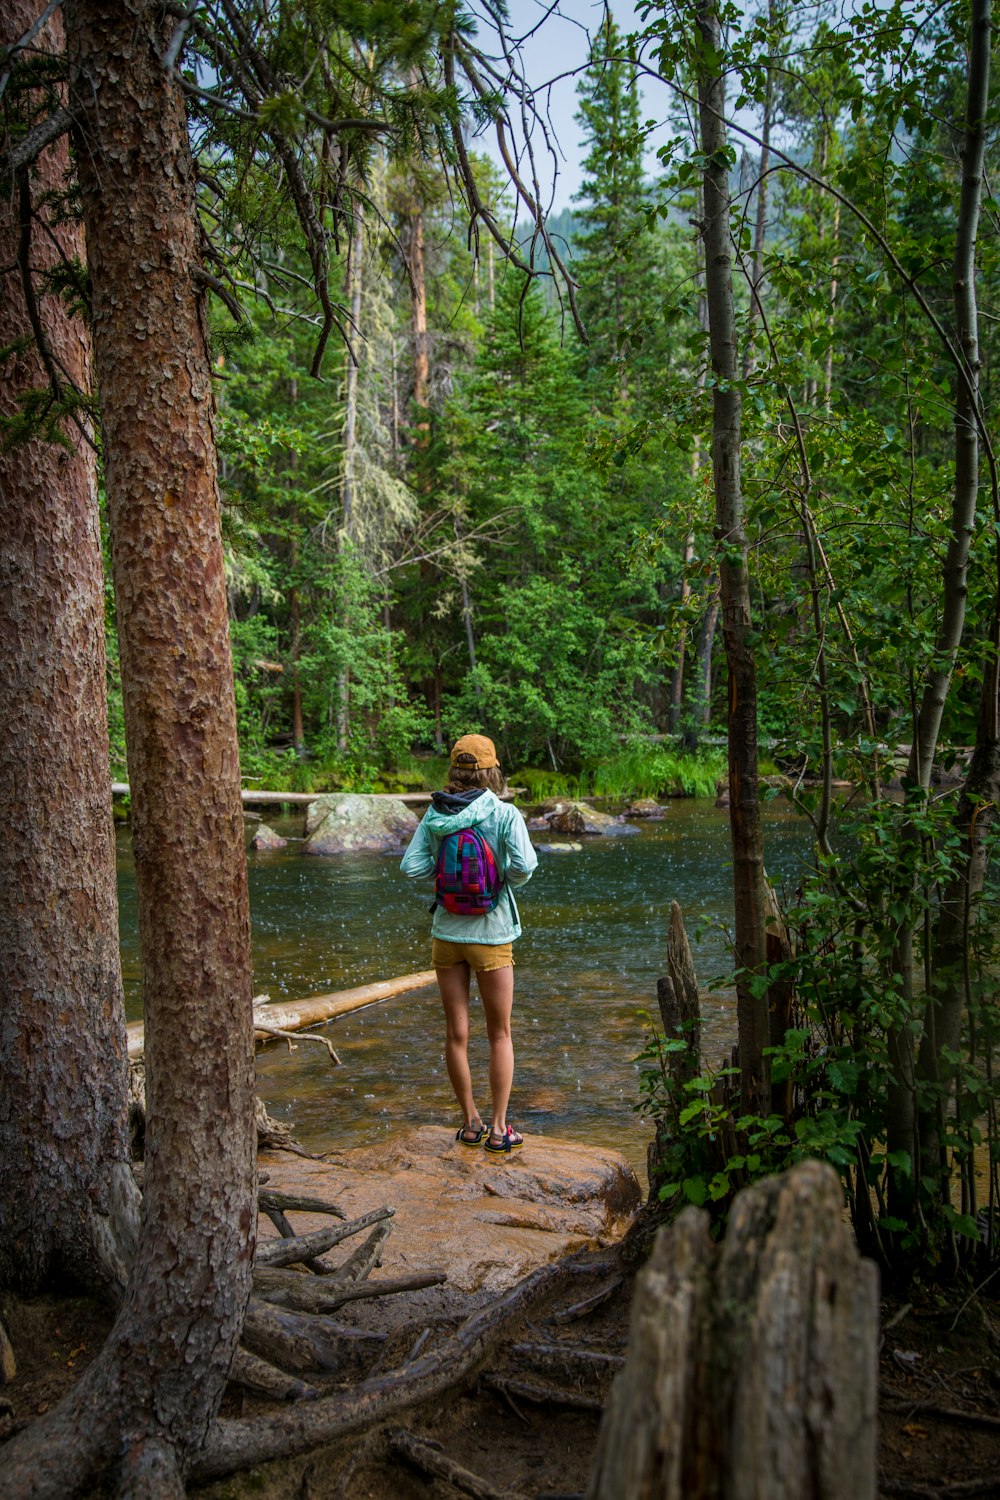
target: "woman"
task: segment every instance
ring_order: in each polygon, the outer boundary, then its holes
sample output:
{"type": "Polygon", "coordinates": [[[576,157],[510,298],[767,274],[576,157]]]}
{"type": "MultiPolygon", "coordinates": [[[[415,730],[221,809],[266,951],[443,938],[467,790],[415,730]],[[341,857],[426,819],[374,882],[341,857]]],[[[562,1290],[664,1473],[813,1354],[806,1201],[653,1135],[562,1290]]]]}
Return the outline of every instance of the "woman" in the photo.
{"type": "Polygon", "coordinates": [[[521,814],[512,804],[499,800],[505,785],[493,741],[482,735],[465,735],[452,748],[447,786],[432,796],[431,804],[402,859],[402,872],[416,879],[436,874],[442,841],[450,834],[472,828],[491,850],[501,882],[493,908],[478,915],[454,912],[436,900],[433,908],[432,955],[446,1020],[446,1060],[449,1077],[464,1118],[455,1138],[472,1149],[483,1143],[490,1154],[509,1155],[523,1146],[523,1137],[506,1121],[515,1065],[510,1030],[513,997],[513,943],[522,932],[512,887],[527,882],[538,861],[521,814]],[[488,1131],[475,1104],[468,1055],[470,983],[474,971],[485,1012],[489,1042],[489,1078],[492,1106],[491,1126],[488,1131]]]}

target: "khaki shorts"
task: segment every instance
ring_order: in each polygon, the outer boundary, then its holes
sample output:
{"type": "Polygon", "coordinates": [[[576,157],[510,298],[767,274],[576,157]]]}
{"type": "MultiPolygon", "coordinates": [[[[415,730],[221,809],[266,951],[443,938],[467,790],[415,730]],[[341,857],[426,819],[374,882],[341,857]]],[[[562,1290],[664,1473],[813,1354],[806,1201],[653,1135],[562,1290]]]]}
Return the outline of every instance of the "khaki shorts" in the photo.
{"type": "Polygon", "coordinates": [[[471,943],[455,943],[434,937],[432,941],[432,964],[434,968],[449,968],[466,961],[473,972],[487,971],[509,967],[513,967],[512,943],[491,945],[471,943]]]}

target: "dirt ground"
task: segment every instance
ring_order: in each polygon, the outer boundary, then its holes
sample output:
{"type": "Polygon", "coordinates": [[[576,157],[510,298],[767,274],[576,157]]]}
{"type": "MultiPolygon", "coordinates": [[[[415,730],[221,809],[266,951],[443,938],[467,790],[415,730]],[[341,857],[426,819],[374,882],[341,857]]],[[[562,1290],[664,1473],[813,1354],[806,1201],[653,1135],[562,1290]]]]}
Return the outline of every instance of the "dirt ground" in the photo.
{"type": "MultiPolygon", "coordinates": [[[[604,1253],[575,1275],[535,1310],[516,1338],[447,1401],[414,1409],[382,1426],[301,1458],[272,1464],[191,1492],[204,1500],[445,1500],[459,1492],[451,1480],[430,1474],[425,1464],[443,1460],[479,1476],[481,1493],[566,1500],[584,1494],[597,1436],[601,1402],[627,1341],[631,1279],[604,1253]],[[394,1448],[399,1431],[426,1441],[415,1462],[394,1448]],[[590,1371],[577,1356],[552,1354],[554,1344],[598,1355],[590,1371]],[[588,1312],[580,1305],[604,1295],[588,1312]]],[[[923,1498],[1000,1494],[1000,1305],[987,1288],[971,1298],[968,1290],[911,1293],[908,1301],[883,1301],[880,1385],[880,1495],[923,1498]]],[[[85,1298],[47,1299],[0,1307],[17,1353],[19,1373],[11,1385],[0,1388],[0,1443],[57,1401],[99,1348],[107,1327],[107,1317],[85,1298]]],[[[352,1305],[357,1328],[387,1332],[373,1367],[387,1369],[407,1358],[415,1332],[427,1323],[427,1307],[373,1312],[371,1303],[352,1305]]],[[[265,1408],[243,1393],[227,1395],[225,1413],[248,1416],[265,1408]]],[[[332,1387],[358,1377],[345,1369],[315,1382],[332,1387]]],[[[435,1335],[445,1337],[456,1322],[454,1314],[439,1319],[435,1335]]]]}

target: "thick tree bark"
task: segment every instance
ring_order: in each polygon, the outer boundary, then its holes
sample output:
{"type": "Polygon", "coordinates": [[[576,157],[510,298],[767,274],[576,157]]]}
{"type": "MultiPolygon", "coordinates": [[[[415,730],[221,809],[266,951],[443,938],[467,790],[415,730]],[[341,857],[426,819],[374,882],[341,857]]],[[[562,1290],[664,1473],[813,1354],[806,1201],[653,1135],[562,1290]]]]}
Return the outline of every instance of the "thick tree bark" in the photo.
{"type": "Polygon", "coordinates": [[[764,1050],[770,1042],[767,995],[754,993],[753,979],[764,975],[766,960],[763,846],[758,795],[756,677],[751,631],[751,607],[741,479],[741,400],[733,303],[728,158],[724,122],[724,78],[721,70],[722,38],[718,12],[712,3],[698,5],[697,23],[708,64],[702,61],[698,87],[701,147],[705,160],[703,238],[705,249],[706,290],[713,375],[713,466],[723,629],[728,667],[728,743],[731,828],[734,866],[735,943],[742,1110],[768,1112],[768,1072],[764,1050]]]}
{"type": "Polygon", "coordinates": [[[255,1231],[255,1147],[249,923],[235,718],[217,488],[210,363],[198,287],[193,173],[181,93],[162,62],[175,23],[143,0],[108,8],[101,0],[75,0],[65,10],[90,274],[125,698],[145,1008],[148,1118],[143,1226],[129,1290],[105,1348],[66,1401],[9,1444],[0,1462],[5,1496],[67,1496],[81,1488],[93,1468],[116,1460],[121,1490],[133,1496],[181,1496],[184,1477],[215,1415],[240,1333],[250,1287],[255,1231]]]}
{"type": "MultiPolygon", "coordinates": [[[[59,424],[66,446],[37,438],[0,455],[0,799],[5,821],[0,855],[0,1284],[31,1293],[55,1275],[122,1294],[138,1228],[138,1197],[128,1160],[125,1025],[118,944],[115,860],[109,789],[104,630],[104,585],[98,519],[95,457],[85,416],[83,434],[70,419],[59,424]]],[[[42,332],[45,358],[36,345],[5,362],[0,415],[11,417],[26,392],[45,389],[54,377],[63,391],[91,389],[90,342],[85,324],[57,297],[43,294],[42,276],[62,259],[83,261],[83,231],[59,218],[50,199],[71,185],[68,142],[52,145],[0,204],[0,347],[42,332]]],[[[43,9],[41,0],[1,0],[0,49],[24,36],[43,9]]],[[[56,12],[35,39],[35,48],[62,51],[62,23],[56,12]]]]}
{"type": "Polygon", "coordinates": [[[843,1212],[842,1192],[831,1167],[812,1160],[743,1191],[733,1205],[725,1240],[720,1247],[709,1238],[707,1214],[691,1207],[657,1236],[649,1262],[636,1283],[626,1365],[613,1384],[602,1423],[587,1500],[713,1500],[752,1500],[765,1495],[772,1500],[875,1500],[879,1275],[873,1263],[860,1260],[843,1212]]]}

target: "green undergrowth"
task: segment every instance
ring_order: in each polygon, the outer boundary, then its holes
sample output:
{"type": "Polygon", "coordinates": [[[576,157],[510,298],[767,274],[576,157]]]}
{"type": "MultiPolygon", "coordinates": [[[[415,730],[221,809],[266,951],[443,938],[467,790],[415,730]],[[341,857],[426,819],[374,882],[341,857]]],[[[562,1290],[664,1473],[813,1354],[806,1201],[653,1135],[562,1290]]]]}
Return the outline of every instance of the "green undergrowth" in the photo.
{"type": "Polygon", "coordinates": [[[718,782],[726,776],[726,755],[724,749],[704,748],[692,752],[656,745],[640,745],[626,748],[575,775],[571,775],[542,768],[520,769],[512,779],[526,788],[529,799],[595,797],[614,799],[641,797],[663,798],[682,797],[715,797],[718,782]]]}

